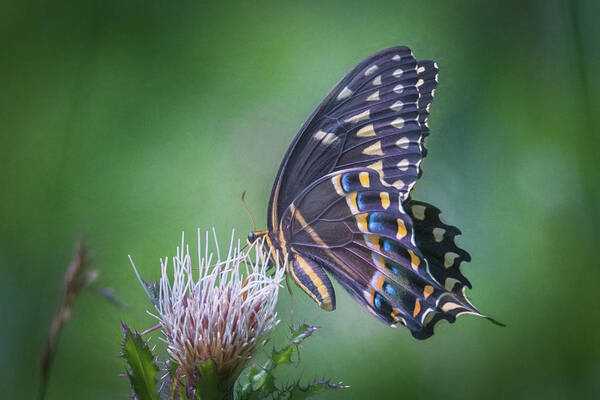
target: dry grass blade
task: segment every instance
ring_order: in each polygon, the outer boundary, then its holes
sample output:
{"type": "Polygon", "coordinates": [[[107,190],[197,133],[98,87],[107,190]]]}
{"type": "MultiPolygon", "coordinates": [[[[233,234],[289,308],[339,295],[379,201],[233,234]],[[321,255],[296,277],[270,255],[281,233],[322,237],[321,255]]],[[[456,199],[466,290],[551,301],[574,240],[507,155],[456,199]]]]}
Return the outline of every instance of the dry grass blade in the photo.
{"type": "Polygon", "coordinates": [[[71,316],[72,307],[78,295],[82,289],[92,284],[98,277],[98,270],[86,270],[89,262],[87,249],[84,242],[80,237],[75,246],[73,258],[68,267],[63,280],[61,301],[58,309],[52,321],[40,360],[41,374],[41,380],[39,398],[42,399],[45,397],[48,379],[59,337],[63,327],[67,323],[71,316]]]}

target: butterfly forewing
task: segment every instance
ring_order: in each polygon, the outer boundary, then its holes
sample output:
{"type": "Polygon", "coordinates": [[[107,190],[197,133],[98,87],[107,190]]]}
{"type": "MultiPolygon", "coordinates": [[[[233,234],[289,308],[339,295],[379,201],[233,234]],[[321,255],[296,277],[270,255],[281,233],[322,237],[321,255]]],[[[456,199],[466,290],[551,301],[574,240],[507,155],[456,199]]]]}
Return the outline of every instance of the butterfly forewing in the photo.
{"type": "Polygon", "coordinates": [[[382,51],[366,59],[342,79],[326,97],[296,136],[281,165],[272,193],[269,212],[269,228],[277,229],[282,213],[302,190],[319,178],[332,172],[354,167],[368,167],[377,172],[385,185],[395,188],[405,199],[420,174],[420,163],[425,154],[423,139],[428,134],[427,119],[434,89],[437,84],[437,65],[430,61],[417,62],[407,47],[397,47],[382,51]]]}

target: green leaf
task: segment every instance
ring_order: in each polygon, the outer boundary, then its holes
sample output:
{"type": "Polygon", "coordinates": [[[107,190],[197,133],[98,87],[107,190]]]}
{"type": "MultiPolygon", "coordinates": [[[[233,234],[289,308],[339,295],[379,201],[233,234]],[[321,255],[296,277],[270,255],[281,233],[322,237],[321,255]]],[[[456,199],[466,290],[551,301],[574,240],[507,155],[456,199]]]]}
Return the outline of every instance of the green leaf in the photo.
{"type": "Polygon", "coordinates": [[[220,385],[221,383],[217,371],[216,365],[212,359],[207,359],[197,367],[198,377],[196,381],[196,398],[200,400],[218,400],[224,398],[223,394],[220,390],[220,385]]]}
{"type": "Polygon", "coordinates": [[[281,350],[277,351],[273,348],[271,359],[273,363],[272,369],[280,365],[285,364],[291,363],[291,357],[293,353],[293,348],[290,344],[281,350]]]}
{"type": "Polygon", "coordinates": [[[156,390],[157,382],[156,376],[159,370],[154,361],[154,357],[150,349],[139,333],[131,331],[124,322],[122,323],[124,338],[122,345],[122,358],[127,362],[127,375],[130,381],[131,386],[138,399],[143,400],[155,400],[158,398],[156,390]]]}
{"type": "Polygon", "coordinates": [[[291,358],[293,354],[294,346],[298,346],[300,343],[313,334],[319,327],[312,326],[304,323],[295,328],[290,328],[291,332],[291,336],[290,343],[288,344],[280,350],[273,349],[271,357],[272,364],[271,369],[278,367],[279,365],[291,363],[291,358]]]}
{"type": "Polygon", "coordinates": [[[291,328],[292,337],[291,342],[292,344],[297,345],[313,334],[317,330],[321,328],[317,326],[312,326],[304,323],[295,328],[291,328]]]}
{"type": "Polygon", "coordinates": [[[296,400],[304,400],[321,393],[330,391],[334,390],[350,388],[346,386],[341,383],[332,383],[328,381],[315,381],[309,384],[305,387],[303,387],[298,383],[284,390],[279,395],[284,398],[287,393],[289,399],[296,400]]]}
{"type": "Polygon", "coordinates": [[[312,326],[307,324],[302,324],[297,327],[291,329],[291,337],[289,343],[279,350],[272,349],[271,358],[262,366],[252,365],[247,372],[248,383],[244,385],[240,384],[237,389],[238,400],[273,399],[287,400],[306,399],[319,393],[336,389],[347,388],[341,384],[330,383],[329,381],[316,381],[309,384],[304,388],[297,383],[287,387],[282,388],[275,384],[275,379],[274,372],[280,365],[291,364],[294,350],[298,351],[298,347],[304,340],[312,335],[319,327],[312,326]]]}

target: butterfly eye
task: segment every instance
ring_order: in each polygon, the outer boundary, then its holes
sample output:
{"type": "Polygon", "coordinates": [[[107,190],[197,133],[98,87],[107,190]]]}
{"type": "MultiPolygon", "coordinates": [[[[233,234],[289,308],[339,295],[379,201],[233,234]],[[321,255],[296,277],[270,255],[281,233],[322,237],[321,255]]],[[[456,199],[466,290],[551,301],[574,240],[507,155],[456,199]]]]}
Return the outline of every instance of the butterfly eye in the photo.
{"type": "Polygon", "coordinates": [[[253,232],[249,232],[247,238],[248,241],[251,245],[256,239],[256,234],[253,232]]]}

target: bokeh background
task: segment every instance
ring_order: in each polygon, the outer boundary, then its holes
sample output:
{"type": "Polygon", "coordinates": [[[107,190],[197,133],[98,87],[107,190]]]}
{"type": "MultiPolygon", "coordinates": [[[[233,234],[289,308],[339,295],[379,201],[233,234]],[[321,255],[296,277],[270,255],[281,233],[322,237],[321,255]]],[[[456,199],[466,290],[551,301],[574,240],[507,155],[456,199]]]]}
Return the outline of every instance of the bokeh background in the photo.
{"type": "Polygon", "coordinates": [[[224,240],[234,227],[242,239],[251,226],[239,199],[243,190],[259,224],[264,227],[270,189],[283,154],[302,123],[339,78],[369,54],[393,45],[409,45],[418,59],[435,59],[442,69],[430,120],[429,154],[414,197],[439,205],[447,221],[463,229],[462,243],[474,260],[463,269],[473,284],[470,298],[481,310],[508,324],[505,329],[468,315],[453,325],[442,324],[432,339],[416,342],[406,330],[383,327],[338,287],[338,311],[325,314],[296,288],[292,298],[283,290],[278,308],[282,321],[273,341],[281,344],[291,318],[323,326],[303,347],[301,366],[286,371],[283,379],[328,377],[348,383],[353,388],[321,398],[549,399],[592,398],[600,394],[600,320],[598,243],[599,159],[598,122],[600,8],[597,1],[446,1],[214,2],[132,1],[2,1],[0,15],[0,311],[0,379],[3,398],[34,398],[38,389],[38,359],[50,321],[60,299],[60,284],[78,234],[85,237],[94,254],[93,266],[101,270],[99,285],[113,288],[128,307],[120,310],[88,290],[81,296],[61,337],[47,399],[119,399],[129,391],[119,356],[120,319],[143,331],[155,323],[145,312],[149,305],[128,263],[128,253],[149,280],[159,275],[159,257],[173,255],[183,230],[193,239],[196,228],[215,227],[224,240]]]}

